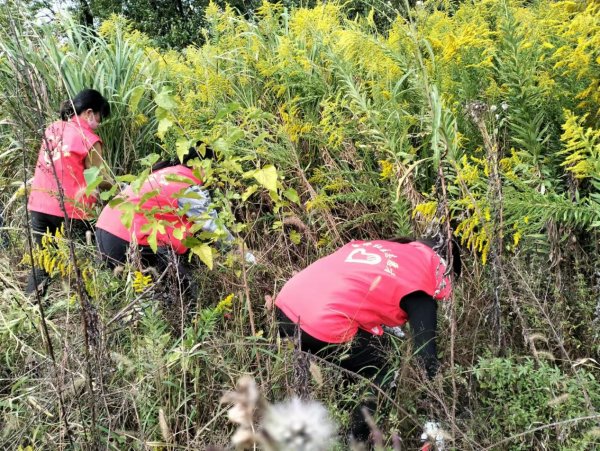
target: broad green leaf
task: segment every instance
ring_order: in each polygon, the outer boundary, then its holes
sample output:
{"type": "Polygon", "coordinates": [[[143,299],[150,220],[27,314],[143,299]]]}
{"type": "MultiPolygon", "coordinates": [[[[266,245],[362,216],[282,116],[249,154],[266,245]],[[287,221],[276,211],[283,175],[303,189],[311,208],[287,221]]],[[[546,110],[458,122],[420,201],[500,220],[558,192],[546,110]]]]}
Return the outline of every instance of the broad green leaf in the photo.
{"type": "Polygon", "coordinates": [[[169,112],[170,111],[160,107],[157,107],[155,111],[155,118],[156,116],[157,120],[161,120],[169,117],[173,114],[169,112]]]}
{"type": "Polygon", "coordinates": [[[184,228],[174,228],[172,233],[174,238],[178,240],[182,240],[184,236],[184,228]]]}
{"type": "Polygon", "coordinates": [[[184,139],[178,139],[176,143],[176,150],[177,156],[180,162],[182,162],[184,157],[187,153],[189,149],[192,145],[192,141],[182,138],[184,139]]]}
{"type": "Polygon", "coordinates": [[[283,195],[289,200],[294,203],[299,204],[300,202],[299,196],[295,189],[291,188],[289,188],[284,191],[283,190],[283,195]]]}
{"type": "Polygon", "coordinates": [[[211,271],[213,268],[213,263],[212,248],[208,244],[202,243],[191,248],[191,251],[200,258],[200,259],[211,271]]]}
{"type": "Polygon", "coordinates": [[[160,107],[166,110],[171,110],[177,107],[177,103],[173,97],[171,96],[170,92],[167,88],[163,88],[159,94],[155,98],[155,103],[160,107]]]}
{"type": "Polygon", "coordinates": [[[164,140],[164,137],[166,133],[174,124],[172,120],[168,118],[164,118],[159,121],[159,123],[157,129],[157,136],[162,140],[164,140]]]}
{"type": "Polygon", "coordinates": [[[256,147],[257,147],[263,143],[266,139],[266,138],[270,137],[270,134],[268,132],[264,131],[258,135],[253,141],[253,146],[256,147]]]}
{"type": "Polygon", "coordinates": [[[242,201],[246,201],[252,194],[256,192],[259,187],[255,184],[249,186],[244,192],[241,197],[242,201]]]}
{"type": "Polygon", "coordinates": [[[211,146],[216,153],[220,154],[226,153],[229,149],[229,145],[227,141],[222,138],[219,138],[212,142],[211,146]]]}
{"type": "Polygon", "coordinates": [[[86,188],[85,193],[88,197],[102,182],[103,178],[100,174],[100,167],[91,167],[84,170],[84,178],[86,182],[86,188]]]}
{"type": "Polygon", "coordinates": [[[86,182],[88,185],[93,183],[97,178],[100,174],[100,168],[94,166],[84,170],[84,178],[86,182]]]}
{"type": "MultiPolygon", "coordinates": [[[[147,156],[140,159],[140,163],[144,166],[150,167],[156,163],[159,159],[161,155],[154,153],[152,153],[147,156]]],[[[129,183],[133,180],[122,180],[127,182],[129,183]]]]}
{"type": "Polygon", "coordinates": [[[240,109],[241,105],[237,102],[233,102],[228,104],[223,108],[219,110],[214,119],[216,121],[222,119],[231,113],[236,111],[240,109]]]}
{"type": "Polygon", "coordinates": [[[158,189],[154,189],[143,194],[143,196],[139,199],[138,204],[140,208],[149,200],[153,198],[158,196],[160,194],[160,190],[158,189]]]}
{"type": "Polygon", "coordinates": [[[135,87],[130,91],[131,93],[128,104],[131,112],[135,114],[138,110],[139,103],[145,91],[145,87],[142,85],[140,85],[135,87]]]}
{"type": "Polygon", "coordinates": [[[253,176],[261,186],[272,192],[277,192],[277,171],[273,165],[267,165],[260,169],[255,171],[253,176]]]}
{"type": "Polygon", "coordinates": [[[245,133],[242,129],[238,128],[233,128],[235,129],[231,130],[227,137],[228,144],[231,146],[232,145],[239,140],[245,137],[245,133]]]}

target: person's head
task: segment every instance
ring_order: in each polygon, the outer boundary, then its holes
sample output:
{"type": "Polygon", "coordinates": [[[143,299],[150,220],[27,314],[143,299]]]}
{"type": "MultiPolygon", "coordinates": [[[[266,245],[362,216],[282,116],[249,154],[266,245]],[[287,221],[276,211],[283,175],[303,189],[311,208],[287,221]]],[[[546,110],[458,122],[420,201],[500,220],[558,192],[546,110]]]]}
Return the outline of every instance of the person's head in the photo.
{"type": "MultiPolygon", "coordinates": [[[[448,254],[448,244],[443,240],[438,241],[432,238],[415,239],[408,237],[395,237],[397,238],[388,239],[388,241],[404,244],[414,242],[418,242],[427,246],[447,261],[448,259],[447,252],[448,254]]],[[[456,240],[452,239],[451,245],[452,259],[452,268],[454,275],[456,278],[460,277],[462,269],[462,263],[459,244],[456,240]]]]}
{"type": "Polygon", "coordinates": [[[195,159],[204,160],[202,159],[211,160],[215,159],[215,155],[212,148],[202,141],[197,141],[195,147],[190,147],[187,153],[183,156],[182,160],[182,164],[189,165],[191,160],[195,159]]]}
{"type": "Polygon", "coordinates": [[[214,159],[215,155],[213,149],[202,141],[197,141],[196,146],[194,147],[190,147],[187,152],[183,156],[180,162],[178,158],[160,161],[154,164],[151,168],[152,172],[168,167],[175,166],[181,164],[189,166],[192,160],[197,159],[201,160],[206,159],[214,159]]]}
{"type": "Polygon", "coordinates": [[[60,117],[64,122],[75,116],[81,117],[87,121],[92,129],[97,128],[101,121],[110,115],[110,106],[107,100],[97,91],[93,89],[85,89],[80,92],[72,99],[68,99],[61,104],[60,117]]]}

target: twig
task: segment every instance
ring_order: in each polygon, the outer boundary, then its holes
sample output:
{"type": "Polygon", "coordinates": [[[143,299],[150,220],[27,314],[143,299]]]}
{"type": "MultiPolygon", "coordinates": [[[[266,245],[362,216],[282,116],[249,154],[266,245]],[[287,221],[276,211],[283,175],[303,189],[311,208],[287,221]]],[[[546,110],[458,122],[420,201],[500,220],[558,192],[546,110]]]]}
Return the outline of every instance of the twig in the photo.
{"type": "MultiPolygon", "coordinates": [[[[118,320],[134,306],[138,302],[151,290],[162,280],[167,273],[171,265],[170,261],[167,266],[163,272],[159,277],[154,284],[149,286],[137,297],[127,305],[120,310],[113,318],[106,323],[106,327],[110,326],[114,322],[118,320]]],[[[109,334],[113,332],[112,330],[109,334]]]]}
{"type": "MultiPolygon", "coordinates": [[[[65,232],[67,239],[70,256],[75,273],[76,289],[82,311],[82,326],[84,335],[87,382],[89,394],[89,403],[91,415],[92,437],[92,445],[97,444],[96,429],[96,412],[94,391],[92,378],[91,357],[90,348],[91,344],[90,339],[95,339],[97,334],[91,335],[93,329],[96,329],[98,324],[97,315],[86,296],[82,275],[78,264],[70,227],[65,227],[65,232]]],[[[27,91],[36,94],[34,111],[36,115],[37,125],[36,130],[43,130],[44,122],[41,112],[42,106],[39,99],[43,96],[36,89],[37,85],[34,78],[34,69],[25,65],[25,59],[15,62],[16,66],[23,66],[19,72],[25,75],[27,86],[27,91]]],[[[45,134],[41,137],[49,158],[52,175],[57,186],[59,205],[64,217],[65,223],[71,224],[66,209],[63,187],[56,169],[45,134]]],[[[11,22],[16,41],[20,51],[23,56],[24,54],[12,20],[11,22]]],[[[34,270],[34,280],[37,289],[37,278],[34,270]]],[[[43,309],[41,300],[39,300],[40,313],[43,309]]],[[[26,167],[25,151],[23,161],[26,167]]],[[[26,184],[27,179],[25,175],[23,182],[26,184]]],[[[31,236],[27,239],[31,243],[31,236]]],[[[29,225],[29,215],[27,219],[29,225]]]]}
{"type": "Polygon", "coordinates": [[[600,419],[600,414],[584,417],[580,417],[563,421],[551,423],[534,428],[505,438],[482,450],[483,451],[491,450],[511,441],[524,436],[532,434],[541,430],[572,423],[575,423],[580,421],[600,419]]]}
{"type": "MultiPolygon", "coordinates": [[[[31,224],[27,205],[25,205],[28,251],[29,257],[31,262],[35,288],[35,293],[40,319],[43,337],[49,356],[50,355],[57,382],[57,395],[59,402],[60,415],[65,427],[65,432],[70,445],[73,447],[72,432],[70,427],[62,393],[62,380],[60,376],[55,353],[47,323],[42,299],[38,289],[38,282],[36,272],[34,269],[33,248],[33,242],[31,234],[31,224]]],[[[21,132],[23,171],[23,181],[25,188],[24,202],[27,204],[27,163],[24,139],[21,132]]],[[[21,53],[24,54],[19,41],[12,16],[9,9],[9,14],[11,30],[14,36],[21,53]]]]}

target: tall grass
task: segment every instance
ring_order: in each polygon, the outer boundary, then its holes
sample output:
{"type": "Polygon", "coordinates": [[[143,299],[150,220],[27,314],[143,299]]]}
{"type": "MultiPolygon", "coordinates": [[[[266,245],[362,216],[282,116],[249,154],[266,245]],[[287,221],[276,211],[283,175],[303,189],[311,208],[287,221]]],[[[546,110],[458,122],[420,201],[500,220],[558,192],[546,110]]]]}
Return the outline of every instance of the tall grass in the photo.
{"type": "MultiPolygon", "coordinates": [[[[38,27],[27,19],[25,9],[22,16],[14,15],[9,17],[9,28],[4,30],[0,46],[4,56],[0,73],[4,78],[0,83],[6,90],[11,102],[3,101],[3,109],[9,117],[17,115],[10,109],[29,110],[42,109],[47,123],[58,118],[60,103],[87,87],[98,89],[110,102],[112,115],[99,130],[105,146],[105,158],[109,166],[119,175],[131,171],[138,159],[158,150],[155,143],[154,134],[156,127],[153,98],[160,91],[163,81],[156,64],[141,44],[127,38],[127,31],[124,23],[118,23],[108,36],[104,37],[75,23],[69,16],[59,17],[57,21],[38,27]],[[20,64],[24,64],[36,74],[37,92],[41,94],[41,98],[33,99],[30,105],[28,97],[10,89],[11,80],[20,64]]],[[[27,129],[31,138],[42,124],[27,129]]],[[[37,153],[36,145],[32,143],[31,156],[37,153]]]]}
{"type": "MultiPolygon", "coordinates": [[[[17,62],[30,68],[39,99],[9,89],[0,109],[10,119],[20,104],[51,119],[60,99],[91,83],[108,95],[115,114],[102,127],[109,161],[117,174],[135,170],[137,160],[159,148],[173,157],[181,144],[203,138],[220,153],[221,161],[207,176],[225,218],[259,257],[259,264],[248,269],[229,255],[216,256],[213,271],[192,259],[201,296],[186,305],[173,289],[147,283],[135,264],[116,275],[94,265],[94,249],[80,245],[78,252],[91,269],[88,284],[104,330],[94,360],[97,443],[89,435],[91,411],[81,395],[84,363],[79,309],[73,305],[70,284],[54,283],[46,301],[50,334],[56,346],[60,375],[54,376],[40,342],[40,318],[20,288],[22,248],[17,245],[1,257],[3,294],[0,304],[0,354],[4,362],[0,385],[0,444],[66,447],[66,435],[59,420],[57,387],[62,381],[68,422],[80,443],[113,449],[202,448],[227,445],[232,428],[218,399],[244,374],[252,374],[270,401],[301,392],[323,401],[344,432],[352,406],[372,389],[366,380],[344,385],[340,369],[296,353],[276,338],[273,312],[264,304],[290,276],[346,240],[428,232],[451,233],[462,243],[466,272],[456,288],[453,303],[440,306],[440,352],[444,365],[440,377],[428,383],[413,363],[410,341],[395,340],[392,358],[399,377],[396,387],[381,394],[376,420],[390,448],[396,434],[407,447],[418,447],[419,425],[432,416],[443,421],[455,449],[591,449],[598,446],[598,306],[597,189],[598,141],[595,97],[576,100],[592,83],[596,68],[578,41],[588,30],[572,28],[598,19],[596,9],[567,2],[488,0],[476,3],[425,2],[392,19],[386,33],[378,31],[372,15],[348,20],[343,7],[333,4],[290,10],[266,2],[250,22],[213,4],[207,8],[207,44],[180,52],[162,52],[117,18],[102,25],[100,36],[67,21],[41,28],[16,19],[3,36],[0,85],[11,88],[17,62]],[[250,171],[272,164],[278,169],[275,191],[256,186],[250,171]],[[559,57],[568,55],[567,70],[559,57]]],[[[5,125],[7,148],[0,161],[16,173],[15,154],[25,149],[32,160],[37,151],[34,115],[20,124],[5,125]]],[[[17,220],[21,209],[9,210],[17,220]]]]}

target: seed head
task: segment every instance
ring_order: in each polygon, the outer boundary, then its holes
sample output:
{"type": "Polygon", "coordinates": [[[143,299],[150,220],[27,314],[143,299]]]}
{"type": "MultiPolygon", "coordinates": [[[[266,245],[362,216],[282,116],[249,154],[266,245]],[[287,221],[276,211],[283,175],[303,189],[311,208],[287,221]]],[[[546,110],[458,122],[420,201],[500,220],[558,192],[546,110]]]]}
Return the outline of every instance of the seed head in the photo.
{"type": "Polygon", "coordinates": [[[324,451],[330,449],[335,438],[336,428],[327,411],[321,404],[313,401],[304,401],[298,398],[293,398],[285,402],[269,406],[262,423],[263,432],[272,444],[274,450],[283,451],[324,451]]]}

